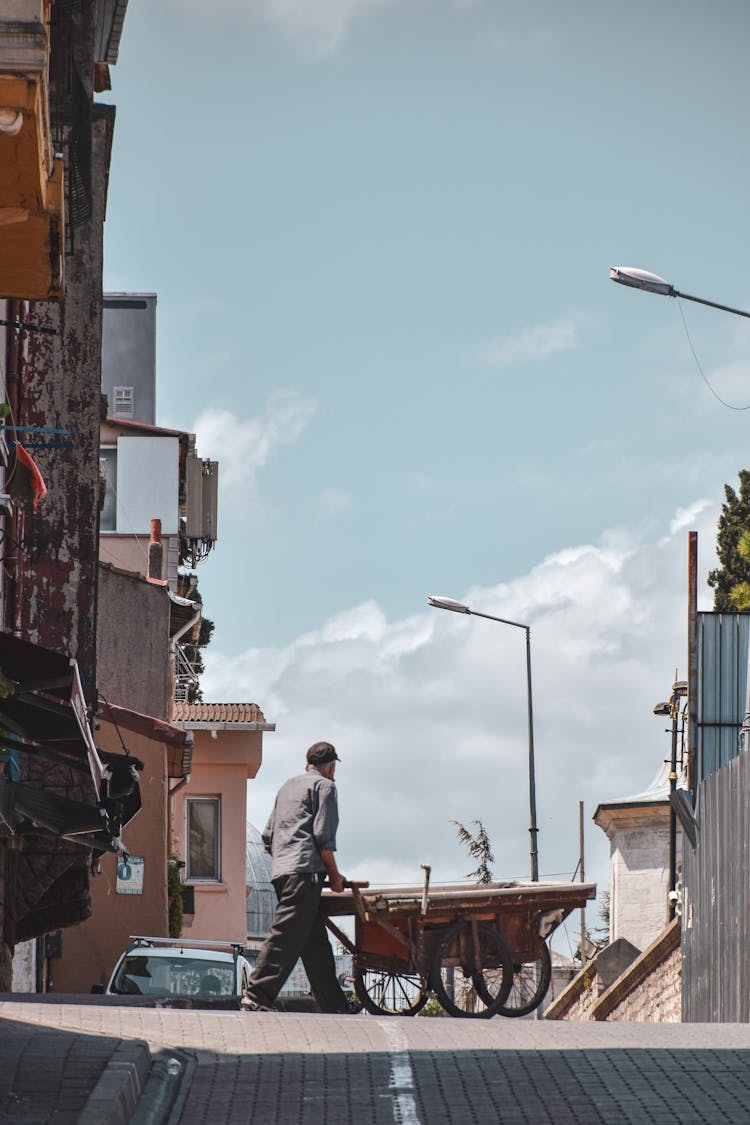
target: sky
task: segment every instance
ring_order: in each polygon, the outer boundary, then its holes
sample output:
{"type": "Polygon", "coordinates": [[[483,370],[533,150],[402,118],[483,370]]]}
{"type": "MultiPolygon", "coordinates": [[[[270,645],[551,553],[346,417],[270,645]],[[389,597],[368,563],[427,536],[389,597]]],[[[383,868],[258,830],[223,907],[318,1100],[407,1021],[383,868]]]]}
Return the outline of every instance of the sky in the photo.
{"type": "MultiPolygon", "coordinates": [[[[205,699],[256,701],[278,730],[265,736],[263,768],[249,788],[249,819],[262,825],[281,781],[300,767],[307,744],[326,737],[339,749],[340,865],[347,874],[380,882],[418,881],[423,861],[441,878],[461,877],[471,868],[451,821],[483,820],[493,842],[498,877],[529,871],[525,656],[522,630],[428,608],[427,594],[447,595],[531,627],[540,876],[570,878],[578,860],[578,802],[586,803],[586,873],[606,887],[609,842],[590,820],[598,802],[643,791],[669,752],[669,738],[651,710],[686,668],[686,533],[698,529],[702,575],[710,568],[723,486],[749,465],[750,392],[750,324],[740,317],[611,284],[612,264],[652,269],[686,293],[750,309],[746,270],[750,8],[744,0],[609,0],[216,0],[130,0],[111,94],[117,113],[105,233],[105,288],[157,292],[157,422],[197,433],[199,455],[220,460],[219,543],[199,574],[205,609],[217,627],[206,656],[205,699]]],[[[701,583],[701,608],[711,608],[710,591],[701,583]]]]}

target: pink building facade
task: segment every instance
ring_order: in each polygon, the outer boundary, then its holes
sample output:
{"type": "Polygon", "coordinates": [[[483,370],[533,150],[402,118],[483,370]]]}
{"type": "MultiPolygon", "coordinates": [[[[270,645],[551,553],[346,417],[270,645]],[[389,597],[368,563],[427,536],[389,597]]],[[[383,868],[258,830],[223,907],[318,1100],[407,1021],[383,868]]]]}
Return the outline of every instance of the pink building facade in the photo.
{"type": "Polygon", "coordinates": [[[261,765],[263,733],[275,730],[255,704],[175,703],[173,709],[172,724],[194,734],[193,768],[188,781],[175,787],[171,801],[170,841],[172,853],[183,862],[182,879],[194,899],[194,914],[186,916],[185,937],[204,940],[247,941],[246,900],[246,851],[247,781],[255,777],[261,765]]]}

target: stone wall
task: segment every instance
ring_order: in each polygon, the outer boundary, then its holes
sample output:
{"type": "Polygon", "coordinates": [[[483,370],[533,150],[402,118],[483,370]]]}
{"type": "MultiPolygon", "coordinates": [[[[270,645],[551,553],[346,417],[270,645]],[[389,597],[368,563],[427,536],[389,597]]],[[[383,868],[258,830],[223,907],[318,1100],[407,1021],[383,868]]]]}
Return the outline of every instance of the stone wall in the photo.
{"type": "Polygon", "coordinates": [[[590,1020],[605,1021],[680,1022],[682,1017],[682,967],[679,919],[675,919],[642,954],[631,946],[627,949],[616,942],[602,950],[574,979],[568,987],[545,1012],[545,1018],[572,1021],[590,1020]],[[613,978],[612,970],[619,960],[619,970],[613,978]]]}
{"type": "Polygon", "coordinates": [[[606,1015],[607,1021],[681,1022],[682,994],[682,960],[679,944],[669,955],[606,1015]]]}

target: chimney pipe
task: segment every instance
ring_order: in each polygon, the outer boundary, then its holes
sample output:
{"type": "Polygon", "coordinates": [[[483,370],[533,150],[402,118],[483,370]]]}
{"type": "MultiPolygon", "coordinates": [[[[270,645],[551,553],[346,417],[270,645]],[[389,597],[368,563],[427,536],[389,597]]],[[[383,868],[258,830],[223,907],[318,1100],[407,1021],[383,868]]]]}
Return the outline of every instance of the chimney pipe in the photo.
{"type": "Polygon", "coordinates": [[[163,546],[161,540],[161,519],[151,519],[149,548],[148,553],[148,578],[162,580],[163,564],[163,546]]]}

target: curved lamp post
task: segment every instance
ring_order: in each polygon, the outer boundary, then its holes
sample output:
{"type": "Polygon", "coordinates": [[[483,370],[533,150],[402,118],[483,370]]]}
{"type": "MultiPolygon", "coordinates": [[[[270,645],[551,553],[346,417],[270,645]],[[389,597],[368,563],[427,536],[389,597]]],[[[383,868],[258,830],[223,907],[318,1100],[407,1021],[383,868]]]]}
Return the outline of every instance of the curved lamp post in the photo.
{"type": "Polygon", "coordinates": [[[621,267],[615,266],[610,269],[610,279],[622,285],[639,289],[652,293],[672,297],[678,297],[742,316],[750,318],[750,312],[745,311],[681,292],[675,289],[669,282],[657,275],[641,269],[630,267],[621,267]]]}
{"type": "Polygon", "coordinates": [[[436,608],[464,614],[477,616],[523,629],[526,635],[527,706],[528,716],[528,764],[529,770],[530,842],[531,880],[535,882],[539,880],[538,869],[538,848],[537,839],[538,831],[536,813],[533,718],[530,641],[530,627],[517,622],[474,610],[452,598],[437,596],[428,596],[427,603],[436,608]]]}

